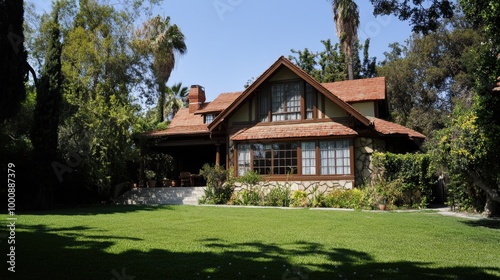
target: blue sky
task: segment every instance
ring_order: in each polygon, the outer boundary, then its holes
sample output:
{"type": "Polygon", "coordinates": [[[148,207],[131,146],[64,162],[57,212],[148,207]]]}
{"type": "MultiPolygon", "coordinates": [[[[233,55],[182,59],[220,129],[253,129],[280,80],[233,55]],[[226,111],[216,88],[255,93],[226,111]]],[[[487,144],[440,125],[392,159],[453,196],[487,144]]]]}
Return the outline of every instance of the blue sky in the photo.
{"type": "MultiPolygon", "coordinates": [[[[330,38],[334,42],[338,42],[332,17],[331,4],[326,0],[312,1],[308,0],[165,0],[162,5],[154,11],[154,15],[170,16],[173,23],[178,25],[186,37],[187,54],[177,59],[176,66],[169,81],[169,85],[181,81],[186,87],[196,83],[205,87],[208,101],[213,100],[219,93],[243,90],[248,79],[259,76],[275,61],[282,55],[289,57],[291,49],[300,50],[307,48],[312,51],[322,51],[321,40],[330,38]]],[[[371,38],[370,55],[376,56],[378,61],[384,58],[383,52],[388,51],[388,45],[393,42],[404,42],[412,32],[407,22],[400,22],[396,17],[373,17],[373,6],[366,0],[358,1],[360,12],[360,27],[358,33],[361,40],[371,38]]],[[[41,1],[36,4],[39,10],[48,10],[51,1],[41,1]]]]}

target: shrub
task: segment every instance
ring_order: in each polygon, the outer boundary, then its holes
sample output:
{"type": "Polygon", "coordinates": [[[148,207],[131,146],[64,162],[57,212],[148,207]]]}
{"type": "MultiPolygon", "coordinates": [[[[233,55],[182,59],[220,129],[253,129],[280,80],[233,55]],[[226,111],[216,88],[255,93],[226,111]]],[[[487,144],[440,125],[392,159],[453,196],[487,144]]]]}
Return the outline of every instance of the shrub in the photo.
{"type": "Polygon", "coordinates": [[[227,204],[229,200],[230,200],[234,190],[234,184],[233,169],[231,168],[227,170],[220,166],[212,166],[208,164],[205,164],[200,171],[200,174],[204,177],[207,182],[207,187],[204,196],[200,199],[200,203],[211,204],[227,204]]]}
{"type": "Polygon", "coordinates": [[[437,181],[431,166],[431,157],[426,154],[403,154],[381,153],[373,153],[373,162],[375,169],[376,176],[375,183],[379,192],[392,204],[396,206],[415,207],[425,207],[430,196],[433,184],[437,181]]]}
{"type": "Polygon", "coordinates": [[[256,188],[244,189],[242,190],[237,193],[237,197],[235,201],[236,206],[237,205],[252,205],[256,206],[263,205],[263,193],[259,187],[254,187],[256,188]]]}
{"type": "Polygon", "coordinates": [[[346,190],[339,189],[335,189],[325,196],[325,207],[339,208],[362,209],[364,206],[364,196],[362,191],[358,189],[346,190]]]}
{"type": "Polygon", "coordinates": [[[242,176],[238,177],[237,182],[247,185],[252,186],[256,185],[261,181],[261,177],[259,173],[255,171],[248,171],[242,176]]]}
{"type": "Polygon", "coordinates": [[[265,196],[264,201],[264,205],[269,206],[275,206],[288,207],[290,204],[290,198],[291,194],[290,187],[277,183],[277,185],[271,188],[269,192],[265,196]]]}
{"type": "Polygon", "coordinates": [[[293,192],[291,200],[291,206],[296,207],[308,207],[309,205],[308,197],[306,192],[302,190],[297,190],[293,192]]]}

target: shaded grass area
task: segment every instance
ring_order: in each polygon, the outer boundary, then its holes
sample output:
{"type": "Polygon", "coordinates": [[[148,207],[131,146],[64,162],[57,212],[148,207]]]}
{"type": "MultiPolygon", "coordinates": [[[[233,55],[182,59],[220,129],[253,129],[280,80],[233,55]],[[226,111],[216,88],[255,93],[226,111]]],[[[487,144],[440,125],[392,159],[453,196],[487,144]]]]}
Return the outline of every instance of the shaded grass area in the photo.
{"type": "MultiPolygon", "coordinates": [[[[267,209],[172,206],[159,207],[110,206],[20,214],[16,224],[16,268],[15,278],[6,269],[7,242],[0,243],[4,261],[0,279],[135,279],[279,279],[500,279],[500,231],[494,222],[472,222],[427,212],[419,213],[362,212],[267,209]]],[[[1,216],[4,224],[7,216],[1,216]]]]}

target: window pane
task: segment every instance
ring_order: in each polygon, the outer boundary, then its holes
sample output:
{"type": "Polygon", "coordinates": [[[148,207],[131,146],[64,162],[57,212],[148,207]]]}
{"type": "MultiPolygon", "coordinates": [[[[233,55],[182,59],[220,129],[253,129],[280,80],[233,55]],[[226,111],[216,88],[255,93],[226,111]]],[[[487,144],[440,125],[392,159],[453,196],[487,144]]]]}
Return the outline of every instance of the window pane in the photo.
{"type": "Polygon", "coordinates": [[[257,144],[253,144],[252,147],[254,154],[253,162],[254,166],[254,171],[262,175],[267,175],[271,174],[271,167],[272,167],[271,163],[272,155],[271,151],[271,146],[269,145],[257,144]]]}
{"type": "Polygon", "coordinates": [[[272,97],[272,120],[275,121],[298,120],[301,119],[300,110],[301,97],[300,90],[300,85],[297,81],[292,83],[286,83],[276,84],[272,85],[271,91],[272,97]]]}
{"type": "Polygon", "coordinates": [[[246,172],[250,170],[250,145],[248,144],[239,144],[238,147],[238,175],[241,176],[245,174],[246,172]]]}
{"type": "Polygon", "coordinates": [[[214,117],[214,114],[206,114],[205,117],[205,124],[209,124],[213,121],[214,117]]]}
{"type": "Polygon", "coordinates": [[[264,122],[264,121],[268,121],[269,103],[269,96],[267,92],[262,92],[260,96],[260,120],[264,122]]]}
{"type": "Polygon", "coordinates": [[[313,117],[314,106],[315,100],[315,94],[312,88],[308,83],[306,86],[305,102],[306,100],[306,118],[308,119],[312,119],[313,117]]]}
{"type": "Polygon", "coordinates": [[[293,174],[297,174],[297,143],[275,143],[271,146],[273,146],[273,153],[274,157],[273,164],[273,174],[280,175],[293,174]]]}
{"type": "Polygon", "coordinates": [[[339,141],[324,141],[320,142],[321,171],[321,175],[337,175],[350,174],[350,151],[349,140],[341,140],[339,141]]]}
{"type": "Polygon", "coordinates": [[[315,175],[316,173],[316,157],[315,142],[302,142],[301,144],[302,160],[302,174],[305,175],[315,175]]]}

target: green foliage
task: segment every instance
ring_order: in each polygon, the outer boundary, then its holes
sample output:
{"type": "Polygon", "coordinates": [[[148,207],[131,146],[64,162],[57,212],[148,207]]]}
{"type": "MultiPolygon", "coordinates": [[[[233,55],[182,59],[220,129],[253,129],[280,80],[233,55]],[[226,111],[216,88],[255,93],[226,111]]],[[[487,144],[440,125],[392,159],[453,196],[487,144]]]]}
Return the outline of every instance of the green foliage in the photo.
{"type": "Polygon", "coordinates": [[[264,205],[267,206],[273,206],[288,207],[290,204],[290,200],[291,192],[290,187],[285,184],[286,185],[282,185],[278,182],[277,185],[272,187],[269,192],[265,195],[264,200],[264,205]]]}
{"type": "Polygon", "coordinates": [[[309,201],[307,193],[303,190],[297,190],[295,191],[294,191],[291,198],[291,202],[290,206],[295,207],[308,207],[309,205],[309,201]]]}
{"type": "Polygon", "coordinates": [[[486,155],[486,137],[477,124],[477,116],[474,110],[468,105],[463,103],[456,106],[446,128],[437,133],[436,138],[430,145],[434,163],[440,174],[448,174],[448,203],[461,209],[466,210],[474,210],[483,211],[485,201],[484,192],[480,189],[474,189],[474,181],[470,174],[470,170],[478,169],[481,161],[486,155]]]}
{"type": "MultiPolygon", "coordinates": [[[[305,71],[315,78],[318,82],[328,82],[343,81],[348,78],[348,69],[346,61],[346,56],[339,43],[332,45],[330,39],[321,41],[325,49],[323,51],[316,53],[311,52],[306,47],[303,51],[290,50],[295,55],[290,55],[289,59],[295,63],[305,71]]],[[[376,75],[375,70],[376,58],[369,57],[369,39],[367,39],[362,48],[357,40],[355,41],[352,51],[352,62],[354,78],[370,78],[376,75]],[[360,51],[361,49],[363,53],[362,63],[361,64],[360,51]]]]}
{"type": "Polygon", "coordinates": [[[414,32],[420,32],[426,34],[437,29],[439,25],[444,19],[453,17],[453,12],[454,6],[453,1],[434,0],[428,1],[424,5],[422,0],[407,1],[385,0],[369,0],[374,6],[374,15],[388,15],[393,14],[401,20],[409,20],[414,32]]]}
{"type": "Polygon", "coordinates": [[[452,110],[457,99],[470,98],[469,93],[474,84],[473,57],[473,48],[481,43],[484,39],[481,33],[464,23],[462,17],[457,17],[440,25],[436,32],[426,35],[413,34],[404,45],[396,43],[390,45],[391,50],[385,53],[386,58],[377,70],[378,75],[386,77],[387,85],[387,96],[393,121],[421,132],[431,138],[434,132],[444,127],[446,122],[446,117],[452,110]]]}
{"type": "Polygon", "coordinates": [[[334,189],[329,193],[325,196],[324,203],[324,207],[339,208],[361,209],[365,207],[363,201],[364,199],[363,192],[358,189],[347,190],[339,189],[334,189]]]}
{"type": "Polygon", "coordinates": [[[235,205],[248,205],[259,206],[264,204],[264,195],[260,187],[252,187],[252,188],[240,190],[236,195],[235,205]]]}
{"type": "Polygon", "coordinates": [[[42,165],[48,165],[56,159],[57,148],[58,144],[58,132],[62,102],[62,84],[61,55],[62,47],[60,42],[59,13],[59,8],[56,6],[52,15],[52,20],[50,23],[50,34],[45,61],[37,87],[36,105],[34,112],[34,122],[31,137],[34,148],[34,152],[38,161],[44,161],[42,165]]]}
{"type": "Polygon", "coordinates": [[[392,205],[408,207],[425,207],[429,199],[431,192],[432,185],[436,183],[435,173],[431,165],[431,156],[426,154],[403,154],[381,153],[373,153],[373,163],[376,170],[376,178],[375,183],[377,187],[377,191],[392,205]]]}
{"type": "Polygon", "coordinates": [[[211,204],[227,204],[230,200],[234,190],[234,172],[233,167],[227,170],[222,167],[218,165],[212,166],[209,164],[205,164],[200,171],[200,175],[204,177],[207,183],[204,195],[200,201],[200,203],[211,204]]]}
{"type": "Polygon", "coordinates": [[[253,186],[258,184],[262,179],[261,175],[257,172],[252,170],[248,170],[243,176],[239,176],[236,181],[245,185],[253,186]]]}

